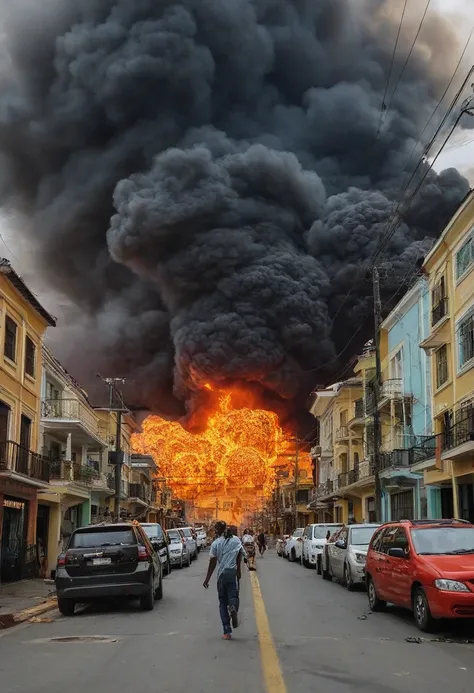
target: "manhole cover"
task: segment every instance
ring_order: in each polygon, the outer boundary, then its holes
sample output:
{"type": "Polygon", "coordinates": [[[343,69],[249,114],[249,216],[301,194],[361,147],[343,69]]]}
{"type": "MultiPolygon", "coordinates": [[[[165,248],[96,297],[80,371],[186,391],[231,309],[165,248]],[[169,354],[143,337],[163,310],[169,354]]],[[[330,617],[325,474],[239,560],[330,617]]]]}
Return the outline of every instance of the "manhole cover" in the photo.
{"type": "Polygon", "coordinates": [[[28,642],[37,644],[46,643],[88,643],[92,642],[115,643],[119,641],[118,639],[110,636],[101,636],[89,635],[87,636],[67,636],[59,637],[45,638],[34,640],[28,642]]]}

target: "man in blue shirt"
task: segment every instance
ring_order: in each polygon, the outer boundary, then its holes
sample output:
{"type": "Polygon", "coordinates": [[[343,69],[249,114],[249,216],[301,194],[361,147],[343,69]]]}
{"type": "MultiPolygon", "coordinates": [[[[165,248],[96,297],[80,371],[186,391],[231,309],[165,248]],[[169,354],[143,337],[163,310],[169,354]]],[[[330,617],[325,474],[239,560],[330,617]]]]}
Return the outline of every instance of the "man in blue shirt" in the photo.
{"type": "Polygon", "coordinates": [[[210,579],[217,565],[218,569],[217,576],[217,584],[219,600],[219,609],[224,632],[223,639],[231,640],[232,627],[237,628],[239,624],[238,620],[239,598],[239,582],[241,574],[242,545],[239,538],[233,535],[231,530],[227,529],[226,522],[218,521],[215,526],[217,537],[212,544],[210,550],[210,559],[206,578],[203,584],[204,588],[208,589],[210,579]]]}

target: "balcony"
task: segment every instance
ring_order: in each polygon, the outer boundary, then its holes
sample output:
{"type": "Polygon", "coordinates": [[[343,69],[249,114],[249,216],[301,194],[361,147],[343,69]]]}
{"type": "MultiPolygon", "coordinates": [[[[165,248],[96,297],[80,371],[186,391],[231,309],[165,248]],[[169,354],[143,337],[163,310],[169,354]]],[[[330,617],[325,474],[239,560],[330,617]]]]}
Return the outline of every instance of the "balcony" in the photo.
{"type": "Polygon", "coordinates": [[[354,406],[353,417],[348,423],[348,427],[350,428],[358,426],[363,426],[365,418],[364,413],[364,400],[361,398],[354,402],[354,406]]]}
{"type": "Polygon", "coordinates": [[[60,460],[54,460],[50,462],[50,481],[61,481],[67,483],[76,483],[87,486],[93,486],[101,477],[100,473],[93,467],[75,462],[60,460]]]}
{"type": "Polygon", "coordinates": [[[349,438],[349,430],[347,425],[341,425],[336,431],[335,438],[337,442],[339,442],[350,439],[349,438]]]}
{"type": "Polygon", "coordinates": [[[137,483],[131,483],[129,486],[129,499],[133,502],[138,502],[144,505],[148,505],[149,497],[149,492],[145,485],[137,483]]]}
{"type": "Polygon", "coordinates": [[[338,483],[339,489],[352,485],[358,481],[358,470],[353,469],[342,473],[338,474],[338,483]]]}
{"type": "Polygon", "coordinates": [[[49,460],[43,456],[19,445],[18,443],[12,441],[0,442],[0,476],[13,475],[21,475],[24,479],[24,483],[39,487],[47,486],[50,478],[50,473],[49,460]]]}
{"type": "Polygon", "coordinates": [[[92,409],[78,399],[47,399],[42,401],[42,422],[46,428],[57,433],[64,432],[76,432],[77,435],[89,444],[96,443],[105,448],[107,443],[104,437],[105,433],[103,428],[92,409]]]}
{"type": "Polygon", "coordinates": [[[333,481],[331,480],[327,480],[327,481],[323,483],[318,485],[316,494],[318,499],[323,498],[329,496],[333,493],[333,481]]]}
{"type": "Polygon", "coordinates": [[[442,297],[432,309],[431,314],[431,325],[434,326],[438,324],[442,319],[448,315],[448,299],[445,295],[444,297],[442,297]]]}

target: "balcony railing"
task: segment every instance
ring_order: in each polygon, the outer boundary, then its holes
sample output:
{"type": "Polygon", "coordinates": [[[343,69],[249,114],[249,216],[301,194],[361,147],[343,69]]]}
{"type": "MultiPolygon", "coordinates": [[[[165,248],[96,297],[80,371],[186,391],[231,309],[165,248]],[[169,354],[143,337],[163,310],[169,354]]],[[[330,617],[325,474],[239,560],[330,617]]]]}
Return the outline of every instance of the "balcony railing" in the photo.
{"type": "Polygon", "coordinates": [[[432,309],[431,314],[431,325],[434,326],[443,318],[448,314],[448,297],[442,297],[438,302],[432,309]]]}
{"type": "Polygon", "coordinates": [[[0,471],[12,471],[39,481],[49,482],[50,474],[49,460],[45,457],[26,448],[13,441],[0,442],[0,471]]]}
{"type": "Polygon", "coordinates": [[[341,441],[339,440],[344,440],[348,439],[349,436],[348,427],[347,425],[341,425],[336,431],[336,440],[341,441]]]}
{"type": "Polygon", "coordinates": [[[94,482],[100,479],[100,473],[96,471],[93,467],[75,462],[60,460],[52,460],[50,463],[50,478],[55,481],[74,482],[92,486],[94,482]]]}
{"type": "Polygon", "coordinates": [[[92,409],[78,399],[47,399],[42,402],[42,418],[49,420],[71,421],[80,423],[87,429],[96,436],[103,439],[104,431],[92,409]]]}
{"type": "Polygon", "coordinates": [[[359,464],[359,480],[365,479],[373,476],[375,471],[375,467],[374,463],[372,459],[364,459],[359,464]]]}
{"type": "Polygon", "coordinates": [[[141,484],[131,483],[129,487],[129,498],[137,498],[145,502],[148,502],[149,496],[148,490],[141,484]]]}
{"type": "Polygon", "coordinates": [[[339,489],[343,488],[350,485],[354,483],[358,480],[358,470],[353,469],[342,473],[338,474],[338,483],[339,489]]]}
{"type": "Polygon", "coordinates": [[[318,498],[323,497],[330,495],[333,491],[333,481],[331,480],[327,480],[327,481],[323,483],[318,485],[317,492],[317,496],[318,498]]]}

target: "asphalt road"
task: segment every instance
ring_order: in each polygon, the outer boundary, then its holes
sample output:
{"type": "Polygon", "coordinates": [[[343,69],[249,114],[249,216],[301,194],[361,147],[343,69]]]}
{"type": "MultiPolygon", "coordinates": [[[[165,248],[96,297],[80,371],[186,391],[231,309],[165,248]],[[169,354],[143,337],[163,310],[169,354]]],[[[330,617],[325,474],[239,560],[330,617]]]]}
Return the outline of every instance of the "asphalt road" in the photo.
{"type": "Polygon", "coordinates": [[[208,592],[201,588],[208,558],[204,553],[190,569],[177,570],[165,579],[165,595],[152,612],[142,612],[135,602],[84,609],[73,618],[63,618],[53,611],[51,623],[34,623],[17,627],[0,634],[0,689],[2,693],[82,693],[86,691],[148,693],[153,690],[162,693],[296,693],[320,690],[326,693],[413,693],[471,692],[474,669],[474,644],[462,642],[474,636],[474,627],[457,627],[449,636],[457,642],[432,641],[429,636],[420,643],[409,643],[406,639],[420,636],[407,613],[391,609],[385,614],[369,614],[365,593],[349,593],[336,583],[325,583],[316,573],[285,561],[269,551],[258,563],[257,580],[245,572],[241,589],[241,625],[231,642],[222,641],[214,579],[208,592]],[[57,642],[52,638],[78,638],[102,635],[106,640],[57,642]]]}

